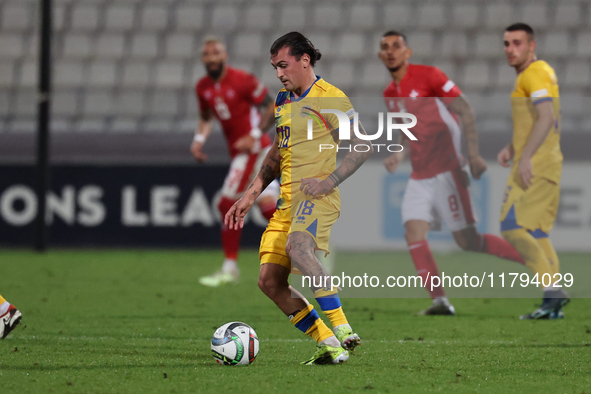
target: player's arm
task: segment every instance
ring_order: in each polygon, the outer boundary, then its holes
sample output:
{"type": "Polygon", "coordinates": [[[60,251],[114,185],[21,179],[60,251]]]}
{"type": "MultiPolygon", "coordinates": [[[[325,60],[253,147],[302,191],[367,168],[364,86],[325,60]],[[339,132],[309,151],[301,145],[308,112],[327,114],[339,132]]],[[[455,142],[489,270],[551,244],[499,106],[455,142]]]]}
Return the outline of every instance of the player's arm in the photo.
{"type": "Polygon", "coordinates": [[[207,110],[199,110],[200,117],[197,129],[196,127],[194,138],[190,150],[196,160],[200,162],[204,162],[207,158],[207,155],[202,152],[202,149],[205,142],[211,134],[213,126],[213,117],[211,113],[207,110]]]}
{"type": "Polygon", "coordinates": [[[231,229],[235,229],[242,228],[244,224],[244,218],[258,197],[275,178],[279,175],[280,169],[280,161],[279,140],[276,134],[275,139],[262,164],[260,171],[250,184],[243,195],[230,209],[224,217],[224,224],[231,229]]]}
{"type": "Polygon", "coordinates": [[[504,167],[510,167],[509,161],[513,158],[514,154],[514,150],[512,142],[507,145],[498,153],[497,158],[498,162],[504,167]]]}
{"type": "Polygon", "coordinates": [[[257,106],[261,115],[261,119],[258,126],[251,129],[250,134],[239,139],[235,144],[235,148],[242,152],[249,153],[253,151],[258,151],[260,148],[260,140],[263,135],[274,123],[274,98],[267,93],[260,105],[257,106]]]}
{"type": "Polygon", "coordinates": [[[532,163],[531,159],[545,140],[555,123],[555,117],[552,100],[543,100],[533,105],[538,114],[538,118],[534,124],[532,130],[530,137],[522,153],[521,162],[520,160],[518,171],[526,187],[531,186],[533,177],[532,168],[532,163]]]}
{"type": "MultiPolygon", "coordinates": [[[[360,139],[353,130],[354,126],[351,122],[351,133],[352,137],[350,141],[351,149],[346,155],[337,169],[322,181],[316,178],[302,179],[300,188],[305,194],[314,196],[326,193],[335,188],[353,174],[369,157],[373,152],[373,146],[369,143],[369,150],[365,152],[357,152],[355,148],[358,145],[368,146],[367,142],[360,139]]],[[[358,121],[358,129],[361,134],[367,135],[360,121],[358,121]]]]}
{"type": "Polygon", "coordinates": [[[458,115],[461,121],[462,129],[467,142],[467,147],[468,159],[471,173],[474,179],[478,180],[487,168],[485,160],[481,156],[479,152],[478,133],[477,133],[475,116],[472,108],[466,100],[464,95],[462,94],[453,100],[448,107],[450,111],[458,115]]]}
{"type": "Polygon", "coordinates": [[[392,154],[385,159],[384,160],[384,164],[389,173],[394,173],[397,168],[404,159],[406,155],[405,151],[409,148],[409,140],[404,133],[400,131],[398,140],[398,144],[402,146],[402,150],[399,151],[392,154]]]}
{"type": "Polygon", "coordinates": [[[275,120],[274,117],[274,100],[271,95],[267,94],[263,100],[259,108],[261,115],[261,119],[259,123],[259,128],[263,133],[274,125],[275,120]]]}

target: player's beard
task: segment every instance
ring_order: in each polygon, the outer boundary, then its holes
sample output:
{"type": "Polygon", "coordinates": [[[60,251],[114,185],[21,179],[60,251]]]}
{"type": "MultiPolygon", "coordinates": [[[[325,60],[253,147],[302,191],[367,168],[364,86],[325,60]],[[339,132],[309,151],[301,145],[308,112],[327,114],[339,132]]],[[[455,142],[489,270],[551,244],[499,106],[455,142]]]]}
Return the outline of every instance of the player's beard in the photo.
{"type": "Polygon", "coordinates": [[[401,65],[394,67],[392,67],[388,68],[389,72],[394,73],[398,71],[403,65],[402,63],[401,65]]]}
{"type": "Polygon", "coordinates": [[[225,63],[221,62],[217,64],[219,66],[215,69],[212,69],[208,67],[206,67],[206,70],[208,75],[211,79],[216,80],[220,77],[223,72],[224,68],[224,64],[225,63]]]}

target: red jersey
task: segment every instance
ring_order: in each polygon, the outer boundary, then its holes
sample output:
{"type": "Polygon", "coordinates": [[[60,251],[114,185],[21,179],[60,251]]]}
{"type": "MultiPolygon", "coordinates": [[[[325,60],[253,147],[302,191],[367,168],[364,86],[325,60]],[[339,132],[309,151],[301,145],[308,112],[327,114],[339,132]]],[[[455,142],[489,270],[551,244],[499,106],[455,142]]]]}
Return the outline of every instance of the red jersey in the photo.
{"type": "MultiPolygon", "coordinates": [[[[262,103],[268,92],[267,88],[253,75],[241,70],[226,66],[226,74],[222,80],[215,82],[207,75],[196,83],[196,94],[201,112],[211,111],[220,122],[227,142],[230,155],[233,159],[240,152],[234,148],[234,144],[241,138],[248,135],[252,129],[258,127],[260,120],[260,115],[256,107],[262,103]]],[[[260,140],[262,148],[269,146],[271,142],[269,137],[265,132],[260,140]]]]}
{"type": "Polygon", "coordinates": [[[417,124],[410,130],[416,137],[418,141],[410,141],[410,157],[412,168],[411,179],[422,179],[431,178],[441,173],[452,170],[464,164],[464,159],[461,153],[461,131],[457,115],[450,112],[447,107],[453,100],[461,94],[460,89],[438,68],[430,66],[409,64],[408,70],[399,85],[392,81],[383,92],[387,107],[390,112],[407,112],[417,116],[417,124]]]}

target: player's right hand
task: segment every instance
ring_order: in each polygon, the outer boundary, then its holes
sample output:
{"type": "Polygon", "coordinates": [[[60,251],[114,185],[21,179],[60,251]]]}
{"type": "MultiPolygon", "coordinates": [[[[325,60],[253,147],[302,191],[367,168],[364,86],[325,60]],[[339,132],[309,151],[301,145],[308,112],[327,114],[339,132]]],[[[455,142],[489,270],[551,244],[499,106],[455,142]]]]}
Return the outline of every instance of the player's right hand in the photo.
{"type": "Polygon", "coordinates": [[[389,173],[394,173],[397,168],[402,161],[404,157],[402,153],[403,152],[396,152],[391,155],[384,160],[384,164],[389,173]]]}
{"type": "Polygon", "coordinates": [[[229,211],[226,214],[224,218],[224,224],[230,229],[242,229],[244,225],[244,218],[252,206],[254,201],[251,202],[244,198],[244,196],[233,204],[229,211]]]}
{"type": "Polygon", "coordinates": [[[208,156],[204,153],[202,152],[203,144],[199,142],[195,141],[193,141],[190,149],[195,159],[199,162],[204,162],[207,160],[208,156]]]}
{"type": "Polygon", "coordinates": [[[510,167],[509,161],[512,159],[512,153],[509,147],[510,146],[505,146],[498,154],[497,158],[499,163],[500,164],[504,167],[510,167]]]}
{"type": "Polygon", "coordinates": [[[486,171],[487,167],[486,162],[481,156],[475,156],[469,160],[469,164],[471,173],[474,179],[479,180],[482,174],[486,171]]]}

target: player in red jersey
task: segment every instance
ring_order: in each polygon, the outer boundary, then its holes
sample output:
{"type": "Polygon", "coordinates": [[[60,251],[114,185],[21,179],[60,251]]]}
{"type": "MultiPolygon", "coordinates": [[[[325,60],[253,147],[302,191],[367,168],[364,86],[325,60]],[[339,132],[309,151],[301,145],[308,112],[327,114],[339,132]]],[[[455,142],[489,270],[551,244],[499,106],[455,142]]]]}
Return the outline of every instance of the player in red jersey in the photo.
{"type": "MultiPolygon", "coordinates": [[[[224,182],[221,198],[218,204],[218,209],[223,219],[229,209],[240,196],[257,173],[272,141],[264,131],[274,124],[274,102],[267,89],[255,76],[244,71],[227,66],[226,62],[228,57],[224,43],[220,40],[212,37],[205,40],[202,53],[202,60],[208,74],[197,82],[196,93],[199,106],[200,119],[191,148],[192,153],[196,160],[202,162],[208,158],[203,152],[203,145],[211,133],[214,117],[220,121],[232,160],[229,172],[224,182]]],[[[237,261],[242,229],[230,229],[222,224],[222,244],[225,256],[221,270],[211,275],[200,278],[199,282],[203,285],[214,287],[227,283],[236,282],[240,276],[237,261]]],[[[257,203],[263,216],[269,220],[274,212],[279,190],[277,181],[258,198],[257,203]]]]}
{"type": "MultiPolygon", "coordinates": [[[[406,149],[388,156],[384,163],[390,173],[394,172],[405,156],[405,150],[409,148],[412,171],[405,193],[401,207],[406,239],[411,256],[419,275],[426,281],[428,277],[439,276],[438,268],[426,238],[430,230],[438,230],[442,220],[446,223],[459,247],[464,250],[490,254],[524,264],[518,252],[503,238],[490,234],[479,234],[474,226],[476,221],[468,189],[469,177],[464,168],[467,163],[461,153],[461,135],[462,129],[467,141],[468,162],[473,179],[478,180],[486,168],[486,163],[479,153],[478,139],[473,112],[459,88],[441,71],[435,67],[408,63],[412,52],[404,35],[395,31],[388,31],[381,38],[379,56],[390,73],[393,80],[384,91],[384,96],[389,112],[408,112],[417,116],[417,125],[411,129],[418,141],[411,141],[401,132],[399,142],[406,149]]],[[[454,315],[455,310],[448,300],[442,287],[435,287],[432,291],[430,281],[426,286],[433,300],[432,306],[419,314],[432,315],[454,315]]]]}

